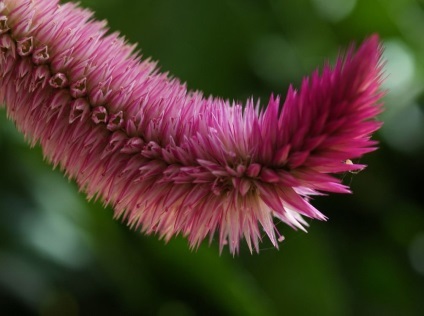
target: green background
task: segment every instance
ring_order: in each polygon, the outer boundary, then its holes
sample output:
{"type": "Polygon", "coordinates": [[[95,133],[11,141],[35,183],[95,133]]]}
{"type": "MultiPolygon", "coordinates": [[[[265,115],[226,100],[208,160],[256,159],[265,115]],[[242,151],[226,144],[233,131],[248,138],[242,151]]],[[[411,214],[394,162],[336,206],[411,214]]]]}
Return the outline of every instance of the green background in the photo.
{"type": "Polygon", "coordinates": [[[219,257],[217,240],[202,245],[198,251],[192,252],[183,238],[175,238],[166,245],[155,236],[145,236],[112,219],[112,209],[104,209],[100,203],[87,202],[73,182],[68,182],[58,170],[54,171],[43,160],[40,148],[30,149],[12,123],[6,120],[5,109],[0,110],[0,307],[3,315],[340,315],[424,315],[424,196],[423,191],[424,159],[424,3],[412,0],[302,0],[298,1],[244,0],[143,0],[83,0],[82,5],[96,10],[96,18],[107,19],[112,30],[119,30],[132,42],[138,42],[143,54],[159,61],[160,67],[187,82],[189,88],[231,99],[243,100],[253,95],[265,101],[273,91],[284,96],[290,83],[298,87],[301,79],[328,60],[334,61],[337,53],[352,41],[359,42],[372,33],[379,33],[384,43],[387,62],[385,88],[390,90],[385,98],[386,110],[381,118],[386,124],[374,137],[380,141],[380,149],[362,159],[369,167],[358,175],[344,174],[344,182],[352,186],[354,195],[332,195],[315,199],[312,203],[329,217],[328,222],[311,221],[308,234],[292,231],[288,226],[277,224],[286,239],[276,251],[265,238],[259,254],[251,255],[246,244],[242,243],[240,254],[233,258],[226,249],[219,257]]]}

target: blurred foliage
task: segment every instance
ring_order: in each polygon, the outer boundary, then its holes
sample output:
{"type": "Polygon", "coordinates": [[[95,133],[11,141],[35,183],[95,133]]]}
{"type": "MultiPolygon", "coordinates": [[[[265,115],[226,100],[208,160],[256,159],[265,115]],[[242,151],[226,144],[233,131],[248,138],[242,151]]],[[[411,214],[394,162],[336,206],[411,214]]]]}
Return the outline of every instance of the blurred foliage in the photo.
{"type": "Polygon", "coordinates": [[[30,149],[1,109],[0,114],[0,304],[3,315],[345,315],[424,315],[424,202],[422,181],[424,174],[424,57],[424,2],[413,0],[303,0],[295,1],[273,0],[142,0],[82,0],[82,5],[95,10],[98,18],[107,19],[112,30],[119,30],[132,42],[138,42],[144,56],[159,60],[161,69],[181,78],[190,88],[231,99],[244,99],[253,95],[266,101],[272,91],[283,96],[290,82],[297,86],[302,78],[326,60],[334,61],[340,47],[345,47],[352,41],[359,42],[370,33],[379,33],[384,41],[387,61],[386,110],[382,117],[386,124],[377,136],[381,149],[362,160],[370,166],[358,175],[344,174],[344,181],[351,185],[355,194],[351,196],[332,195],[315,199],[314,204],[330,218],[326,223],[312,222],[308,235],[279,225],[286,238],[279,250],[273,249],[267,240],[262,244],[260,254],[250,255],[246,244],[234,258],[225,251],[219,257],[217,241],[202,245],[197,252],[190,251],[184,238],[176,238],[166,245],[155,236],[145,236],[112,219],[112,210],[103,208],[100,203],[86,202],[83,194],[79,194],[76,185],[43,161],[40,148],[30,149]]]}

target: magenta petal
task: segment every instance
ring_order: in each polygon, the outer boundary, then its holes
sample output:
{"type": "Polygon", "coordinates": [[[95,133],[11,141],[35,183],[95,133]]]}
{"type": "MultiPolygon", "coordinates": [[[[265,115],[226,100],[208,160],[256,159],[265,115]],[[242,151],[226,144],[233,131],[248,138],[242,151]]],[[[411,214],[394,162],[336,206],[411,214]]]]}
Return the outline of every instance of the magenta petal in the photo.
{"type": "Polygon", "coordinates": [[[81,121],[85,119],[89,114],[90,110],[90,106],[88,102],[84,99],[80,98],[73,101],[72,100],[71,106],[71,110],[69,118],[69,123],[72,123],[77,120],[80,119],[81,121]]]}
{"type": "Polygon", "coordinates": [[[81,79],[70,85],[70,93],[73,98],[80,98],[86,95],[87,91],[86,83],[86,79],[85,77],[81,79]]]}
{"type": "Polygon", "coordinates": [[[11,29],[8,26],[7,20],[8,20],[6,16],[0,16],[0,35],[9,31],[11,29]]]}
{"type": "Polygon", "coordinates": [[[92,120],[95,124],[106,123],[107,123],[108,119],[108,112],[106,108],[102,106],[97,106],[99,107],[94,108],[92,112],[92,120]]]}
{"type": "Polygon", "coordinates": [[[49,55],[47,46],[44,46],[35,50],[32,56],[32,60],[35,65],[46,64],[49,59],[50,56],[49,55]]]}
{"type": "Polygon", "coordinates": [[[108,121],[107,128],[108,130],[113,131],[120,129],[123,125],[124,124],[123,113],[124,112],[120,111],[117,113],[112,114],[109,118],[109,123],[108,121]]]}
{"type": "Polygon", "coordinates": [[[52,88],[56,88],[57,89],[66,87],[68,83],[68,80],[65,74],[61,73],[56,73],[58,74],[53,75],[50,80],[49,83],[52,88]]]}
{"type": "Polygon", "coordinates": [[[17,51],[20,56],[24,57],[29,55],[32,53],[34,46],[33,41],[33,37],[28,37],[21,40],[17,41],[17,51]]]}

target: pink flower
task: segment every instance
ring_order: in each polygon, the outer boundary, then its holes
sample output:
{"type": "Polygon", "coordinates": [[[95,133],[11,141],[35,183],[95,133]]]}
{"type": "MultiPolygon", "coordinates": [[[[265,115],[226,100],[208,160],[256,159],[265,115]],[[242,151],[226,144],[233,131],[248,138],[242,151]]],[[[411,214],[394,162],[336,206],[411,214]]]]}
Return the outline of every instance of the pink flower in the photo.
{"type": "Polygon", "coordinates": [[[274,217],[294,228],[304,229],[307,225],[302,216],[324,220],[324,216],[308,202],[308,196],[328,192],[349,193],[348,187],[331,174],[362,169],[363,165],[353,164],[349,161],[373,150],[376,144],[369,136],[382,125],[373,118],[381,111],[379,86],[381,82],[381,49],[376,35],[368,38],[355,53],[352,47],[332,68],[326,64],[320,75],[317,71],[304,80],[298,92],[290,87],[284,102],[272,95],[265,111],[251,99],[244,104],[210,97],[205,99],[200,92],[188,91],[179,81],[157,71],[155,63],[148,60],[141,61],[118,34],[108,34],[104,23],[92,20],[92,13],[71,3],[60,5],[55,0],[2,0],[0,4],[0,102],[6,104],[7,114],[34,145],[39,142],[47,159],[65,171],[67,176],[74,179],[89,198],[99,198],[115,208],[115,217],[123,219],[133,228],[139,228],[146,233],[157,233],[167,240],[180,233],[187,237],[191,247],[197,247],[204,238],[218,230],[221,249],[227,243],[232,253],[238,252],[240,239],[244,237],[250,249],[258,251],[262,228],[277,248],[280,237],[274,223],[274,217]]]}

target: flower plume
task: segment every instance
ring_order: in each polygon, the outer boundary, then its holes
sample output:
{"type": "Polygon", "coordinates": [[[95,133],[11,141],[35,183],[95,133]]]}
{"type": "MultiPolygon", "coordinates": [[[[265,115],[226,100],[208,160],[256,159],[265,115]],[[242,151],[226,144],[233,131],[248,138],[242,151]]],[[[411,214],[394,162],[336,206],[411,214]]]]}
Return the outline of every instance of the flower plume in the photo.
{"type": "Polygon", "coordinates": [[[274,217],[294,228],[304,229],[307,225],[303,217],[325,220],[325,216],[310,204],[309,196],[329,192],[348,193],[349,189],[333,174],[362,169],[363,165],[350,162],[375,149],[376,142],[370,139],[372,133],[381,126],[374,118],[381,110],[381,47],[377,36],[370,36],[356,51],[352,46],[332,67],[325,65],[320,73],[316,71],[303,81],[299,90],[290,87],[283,103],[278,96],[271,96],[265,111],[251,99],[244,104],[211,97],[205,98],[199,91],[190,91],[176,79],[158,71],[154,62],[140,59],[133,51],[135,47],[128,45],[117,33],[109,34],[104,22],[94,21],[91,12],[71,3],[59,5],[57,0],[1,0],[0,5],[0,102],[6,106],[7,114],[33,145],[40,143],[46,158],[76,181],[89,198],[98,198],[114,207],[115,217],[125,221],[132,227],[148,233],[157,233],[166,240],[177,234],[187,236],[191,247],[197,247],[208,235],[211,239],[218,230],[221,249],[227,244],[232,253],[238,252],[241,239],[245,239],[250,250],[258,250],[263,230],[277,248],[281,237],[275,226],[274,217]]]}

